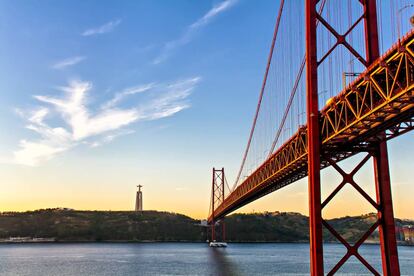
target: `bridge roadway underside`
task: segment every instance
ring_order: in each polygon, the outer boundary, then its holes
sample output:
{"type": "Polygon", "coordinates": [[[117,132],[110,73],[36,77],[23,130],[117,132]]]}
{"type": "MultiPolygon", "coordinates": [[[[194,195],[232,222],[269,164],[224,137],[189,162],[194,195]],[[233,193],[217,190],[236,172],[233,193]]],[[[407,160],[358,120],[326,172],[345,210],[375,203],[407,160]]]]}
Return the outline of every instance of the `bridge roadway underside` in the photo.
{"type": "MultiPolygon", "coordinates": [[[[370,152],[373,144],[396,137],[413,129],[414,123],[414,32],[410,32],[381,57],[376,61],[325,106],[320,113],[322,161],[322,169],[330,165],[329,160],[337,162],[361,152],[370,152]]],[[[214,211],[207,220],[210,222],[220,219],[231,212],[255,200],[307,176],[307,127],[303,126],[283,145],[254,172],[231,193],[225,199],[214,211]]]]}

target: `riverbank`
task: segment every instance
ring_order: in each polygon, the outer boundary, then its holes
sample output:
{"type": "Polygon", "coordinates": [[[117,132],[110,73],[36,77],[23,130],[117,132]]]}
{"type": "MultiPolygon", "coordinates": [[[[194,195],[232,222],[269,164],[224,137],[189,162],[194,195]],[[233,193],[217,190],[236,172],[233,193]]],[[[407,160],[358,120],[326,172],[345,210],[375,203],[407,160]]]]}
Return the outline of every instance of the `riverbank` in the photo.
{"type": "MultiPolygon", "coordinates": [[[[137,241],[131,240],[103,240],[99,241],[89,240],[80,240],[64,241],[60,241],[55,238],[26,238],[22,240],[17,240],[21,237],[12,237],[8,239],[0,239],[0,244],[64,244],[86,244],[90,243],[115,244],[126,244],[130,243],[133,244],[135,243],[140,244],[163,243],[202,243],[209,244],[205,241],[190,241],[186,240],[176,241],[146,240],[137,241]]],[[[307,244],[308,241],[279,242],[277,241],[231,241],[227,243],[234,244],[297,244],[307,244]]],[[[400,240],[397,244],[399,246],[405,246],[414,247],[414,243],[408,243],[400,240]]],[[[380,245],[379,241],[368,241],[363,244],[368,245],[380,245]]],[[[342,244],[339,242],[330,241],[332,242],[323,242],[326,244],[342,244]]]]}
{"type": "MultiPolygon", "coordinates": [[[[204,242],[208,239],[207,234],[207,227],[199,221],[184,215],[174,213],[151,211],[136,212],[128,211],[79,211],[68,209],[47,209],[27,212],[9,212],[0,214],[0,243],[84,242],[120,242],[124,243],[133,242],[204,242]]],[[[226,217],[226,240],[233,243],[260,242],[295,243],[308,242],[308,217],[298,213],[274,212],[252,214],[234,214],[226,217]]],[[[375,221],[375,214],[368,214],[363,216],[346,217],[327,220],[330,225],[349,242],[356,242],[375,221]]],[[[414,227],[414,221],[396,219],[397,227],[414,227]]],[[[325,229],[324,236],[325,242],[330,243],[338,242],[325,229]]],[[[374,231],[366,243],[378,243],[378,231],[374,231]]],[[[397,231],[399,243],[405,244],[404,238],[402,231],[397,231]]]]}

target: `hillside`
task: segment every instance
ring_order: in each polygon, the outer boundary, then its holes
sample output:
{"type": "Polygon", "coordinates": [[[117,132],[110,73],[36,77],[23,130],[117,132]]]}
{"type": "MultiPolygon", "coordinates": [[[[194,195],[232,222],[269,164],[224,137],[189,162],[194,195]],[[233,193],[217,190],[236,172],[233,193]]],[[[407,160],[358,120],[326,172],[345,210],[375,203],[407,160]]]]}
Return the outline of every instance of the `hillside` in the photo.
{"type": "Polygon", "coordinates": [[[252,214],[234,214],[226,218],[226,227],[228,240],[235,241],[266,241],[289,242],[295,242],[306,241],[309,239],[308,230],[308,218],[298,213],[284,213],[274,212],[276,213],[252,214]]]}
{"type": "MultiPolygon", "coordinates": [[[[9,212],[0,214],[0,239],[7,239],[15,237],[52,238],[57,241],[188,241],[201,242],[206,240],[206,228],[201,226],[199,221],[180,214],[152,211],[135,212],[129,211],[78,211],[66,209],[48,209],[26,212],[9,212]]],[[[304,242],[308,241],[308,217],[297,213],[272,212],[274,213],[246,214],[233,214],[226,218],[227,240],[235,242],[304,242]]],[[[374,222],[374,214],[359,216],[338,218],[327,221],[344,237],[352,242],[357,240],[374,222]]],[[[414,225],[414,221],[404,221],[397,219],[396,226],[414,225]]],[[[329,242],[335,242],[334,238],[325,230],[324,239],[329,242]]],[[[379,233],[375,232],[370,238],[371,243],[377,241],[379,233]]]]}
{"type": "MultiPolygon", "coordinates": [[[[233,241],[255,241],[296,242],[309,241],[308,217],[298,213],[272,212],[273,213],[249,214],[235,214],[226,218],[226,227],[228,240],[233,241]]],[[[356,242],[375,222],[376,214],[365,214],[367,215],[337,218],[326,221],[344,238],[349,242],[356,242]]],[[[332,236],[328,230],[324,228],[324,240],[327,242],[337,242],[337,240],[332,236]]],[[[409,225],[414,226],[414,221],[396,219],[396,226],[405,226],[409,225]]],[[[366,240],[369,242],[377,242],[379,238],[378,229],[366,240]]]]}
{"type": "Polygon", "coordinates": [[[194,225],[199,222],[183,215],[165,212],[147,211],[138,213],[127,211],[81,211],[54,209],[47,209],[37,211],[17,213],[3,213],[0,217],[0,238],[17,237],[30,237],[55,238],[59,241],[106,241],[110,240],[119,241],[142,241],[151,240],[160,241],[189,241],[201,240],[203,229],[194,225]]]}

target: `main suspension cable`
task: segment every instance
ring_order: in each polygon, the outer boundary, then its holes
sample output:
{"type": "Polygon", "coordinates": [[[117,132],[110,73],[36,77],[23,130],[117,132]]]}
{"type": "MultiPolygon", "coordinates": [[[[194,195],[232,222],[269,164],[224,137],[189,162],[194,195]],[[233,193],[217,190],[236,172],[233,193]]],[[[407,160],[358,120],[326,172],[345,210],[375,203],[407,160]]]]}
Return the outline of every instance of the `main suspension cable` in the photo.
{"type": "Polygon", "coordinates": [[[285,0],[281,0],[278,14],[275,27],[269,55],[268,58],[265,74],[262,85],[257,106],[256,111],[253,122],[245,152],[243,157],[241,166],[232,189],[233,191],[237,185],[241,175],[250,147],[253,135],[256,125],[263,96],[270,67],[278,32],[282,14],[285,0]]]}

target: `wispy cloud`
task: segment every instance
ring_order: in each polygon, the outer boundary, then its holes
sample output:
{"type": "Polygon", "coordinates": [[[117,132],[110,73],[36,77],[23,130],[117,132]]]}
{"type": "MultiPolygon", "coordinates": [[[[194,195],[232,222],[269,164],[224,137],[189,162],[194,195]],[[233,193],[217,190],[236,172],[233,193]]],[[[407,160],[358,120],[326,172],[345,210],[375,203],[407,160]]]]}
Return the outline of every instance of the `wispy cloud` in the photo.
{"type": "Polygon", "coordinates": [[[191,29],[196,29],[208,24],[214,17],[230,8],[237,3],[238,0],[226,0],[222,2],[213,6],[206,14],[191,25],[190,26],[191,29]]]}
{"type": "Polygon", "coordinates": [[[157,84],[157,94],[145,102],[138,103],[132,108],[123,108],[117,105],[122,99],[154,88],[155,84],[148,84],[126,89],[119,93],[115,94],[106,109],[95,112],[88,106],[88,97],[92,89],[92,83],[83,81],[72,81],[66,86],[58,88],[64,95],[58,98],[44,95],[37,95],[33,97],[41,104],[32,111],[26,112],[19,110],[18,112],[26,121],[25,127],[36,134],[37,138],[26,138],[19,141],[18,147],[12,154],[10,158],[0,158],[1,162],[31,166],[36,166],[80,144],[86,144],[92,147],[102,146],[112,141],[117,137],[133,133],[133,130],[126,130],[122,128],[136,122],[144,120],[154,120],[170,116],[184,109],[189,107],[188,97],[196,86],[200,79],[200,77],[181,80],[168,84],[157,84]],[[62,122],[57,126],[52,126],[50,122],[62,122]]]}
{"type": "Polygon", "coordinates": [[[115,95],[111,100],[104,104],[102,108],[105,109],[110,108],[114,106],[129,96],[145,92],[151,90],[155,85],[155,83],[148,83],[150,84],[141,85],[127,88],[115,94],[115,95]]]}
{"type": "Polygon", "coordinates": [[[61,90],[67,93],[66,98],[58,99],[47,96],[34,96],[38,101],[49,104],[51,106],[59,113],[71,129],[73,139],[77,141],[100,133],[115,129],[128,124],[136,120],[138,117],[136,110],[130,109],[120,110],[122,109],[112,109],[103,111],[95,115],[91,115],[85,104],[86,96],[87,92],[91,90],[92,84],[88,82],[82,82],[74,81],[67,87],[62,87],[61,90]]]}
{"type": "Polygon", "coordinates": [[[72,57],[59,61],[52,65],[52,68],[55,69],[63,69],[67,67],[75,65],[79,63],[85,59],[87,57],[81,56],[74,56],[76,57],[72,57]]]}
{"type": "Polygon", "coordinates": [[[194,88],[201,79],[200,77],[196,77],[188,79],[182,80],[165,86],[163,89],[165,92],[159,96],[148,103],[141,106],[138,109],[142,119],[149,120],[154,120],[163,118],[171,116],[180,111],[190,107],[190,103],[186,99],[191,93],[194,88]]]}
{"type": "Polygon", "coordinates": [[[170,41],[166,43],[158,56],[153,60],[152,64],[158,64],[163,62],[170,56],[172,51],[179,47],[189,43],[192,39],[196,32],[197,32],[203,27],[209,24],[215,17],[234,6],[239,0],[225,0],[215,5],[206,13],[203,16],[187,27],[180,37],[174,40],[170,41]]]}
{"type": "Polygon", "coordinates": [[[92,28],[85,30],[82,34],[82,36],[89,36],[107,33],[112,31],[121,23],[121,19],[117,19],[106,23],[98,27],[92,28]]]}
{"type": "Polygon", "coordinates": [[[89,145],[92,147],[100,147],[111,142],[117,138],[123,136],[135,133],[135,131],[133,130],[120,130],[120,131],[107,135],[98,140],[91,142],[85,142],[85,144],[89,145]]]}

